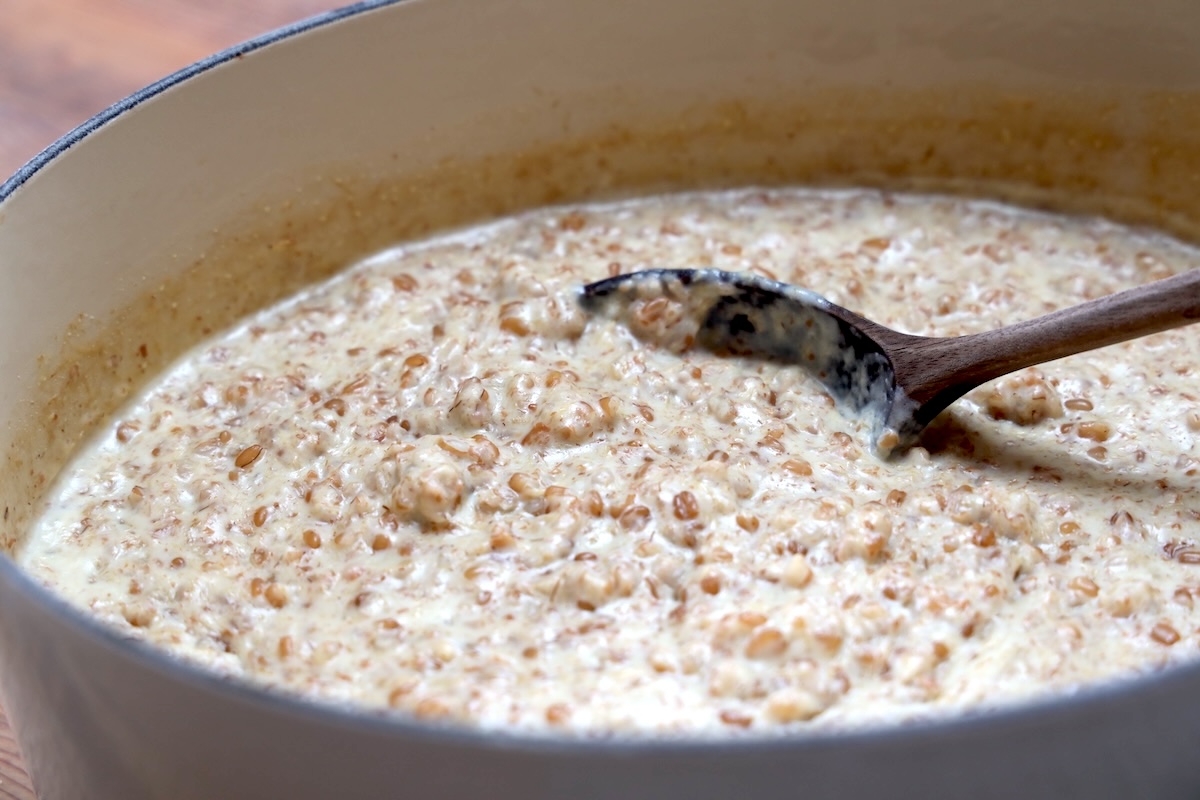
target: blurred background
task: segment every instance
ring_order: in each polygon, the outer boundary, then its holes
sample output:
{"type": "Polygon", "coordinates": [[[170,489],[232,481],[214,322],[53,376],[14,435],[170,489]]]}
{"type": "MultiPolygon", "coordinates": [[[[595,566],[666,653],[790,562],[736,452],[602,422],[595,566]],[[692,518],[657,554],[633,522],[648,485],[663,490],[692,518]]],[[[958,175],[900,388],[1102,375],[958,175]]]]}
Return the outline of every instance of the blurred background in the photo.
{"type": "Polygon", "coordinates": [[[334,0],[95,0],[0,0],[0,182],[65,132],[135,90],[212,53],[275,28],[346,3],[334,0]]]}

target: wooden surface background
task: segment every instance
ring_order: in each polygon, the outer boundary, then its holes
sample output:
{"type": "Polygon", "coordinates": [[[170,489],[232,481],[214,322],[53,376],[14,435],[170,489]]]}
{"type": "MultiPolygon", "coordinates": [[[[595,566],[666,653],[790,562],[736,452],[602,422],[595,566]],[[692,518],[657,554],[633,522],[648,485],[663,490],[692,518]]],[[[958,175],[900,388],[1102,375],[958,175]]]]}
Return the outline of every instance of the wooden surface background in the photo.
{"type": "MultiPolygon", "coordinates": [[[[77,124],[139,88],[216,51],[272,29],[342,4],[332,0],[77,0],[0,0],[0,181],[77,124]]],[[[0,709],[0,800],[31,800],[35,797],[2,709],[0,709]]]]}

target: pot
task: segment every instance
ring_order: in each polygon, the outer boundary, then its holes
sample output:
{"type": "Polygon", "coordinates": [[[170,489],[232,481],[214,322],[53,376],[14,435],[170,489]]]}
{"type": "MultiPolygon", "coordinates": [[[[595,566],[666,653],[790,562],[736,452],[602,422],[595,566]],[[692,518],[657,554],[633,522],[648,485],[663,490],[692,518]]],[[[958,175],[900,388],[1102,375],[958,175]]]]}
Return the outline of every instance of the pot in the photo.
{"type": "MultiPolygon", "coordinates": [[[[706,3],[683,0],[492,0],[388,0],[356,4],[221,53],[138,93],[71,133],[0,186],[0,464],[0,546],[12,553],[65,459],[138,386],[197,342],[251,311],[396,240],[538,204],[676,188],[793,183],[853,184],[970,193],[1155,225],[1187,238],[1200,239],[1200,9],[1185,0],[1065,0],[1055,4],[1023,0],[872,0],[706,3]]],[[[447,728],[302,702],[220,679],[118,636],[62,602],[0,555],[0,687],[39,792],[46,798],[538,798],[1193,797],[1200,793],[1200,663],[970,717],[863,731],[752,740],[576,740],[447,728]]]]}

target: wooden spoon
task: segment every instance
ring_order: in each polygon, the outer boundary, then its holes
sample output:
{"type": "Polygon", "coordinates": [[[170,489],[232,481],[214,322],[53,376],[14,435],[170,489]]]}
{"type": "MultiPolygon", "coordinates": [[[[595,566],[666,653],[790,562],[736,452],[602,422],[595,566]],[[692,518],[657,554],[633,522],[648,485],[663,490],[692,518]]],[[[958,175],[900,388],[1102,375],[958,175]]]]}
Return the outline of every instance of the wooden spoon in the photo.
{"type": "Polygon", "coordinates": [[[924,337],[901,333],[870,321],[807,290],[752,275],[707,269],[703,270],[651,270],[618,276],[582,287],[580,301],[586,309],[624,315],[636,310],[636,303],[664,296],[681,304],[682,319],[692,318],[697,343],[718,352],[767,358],[806,365],[845,410],[871,416],[873,445],[881,458],[911,445],[934,417],[970,389],[1018,369],[1200,321],[1200,268],[990,332],[947,338],[924,337]]]}

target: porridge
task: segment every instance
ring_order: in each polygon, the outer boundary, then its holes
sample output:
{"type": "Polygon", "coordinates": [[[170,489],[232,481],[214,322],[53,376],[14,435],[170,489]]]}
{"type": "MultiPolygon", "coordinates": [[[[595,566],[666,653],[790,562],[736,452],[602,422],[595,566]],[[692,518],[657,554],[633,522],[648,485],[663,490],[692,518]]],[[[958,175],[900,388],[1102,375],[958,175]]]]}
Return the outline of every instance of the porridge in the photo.
{"type": "Polygon", "coordinates": [[[581,311],[576,288],[609,275],[654,267],[708,267],[757,273],[803,286],[901,331],[945,336],[987,329],[1189,269],[1197,253],[1175,241],[1096,220],[1059,218],[976,201],[855,191],[753,191],[675,195],[613,204],[543,210],[383,253],[199,348],[148,389],[66,471],[18,559],[37,578],[116,629],[225,675],[312,698],[493,728],[718,735],[850,726],[981,707],[1166,665],[1194,655],[1200,636],[1200,492],[1196,480],[1200,401],[1192,373],[1200,329],[1184,329],[1020,372],[974,391],[931,426],[921,445],[885,463],[870,454],[865,422],[843,417],[800,367],[722,357],[671,340],[665,302],[641,302],[625,324],[581,311]]]}

